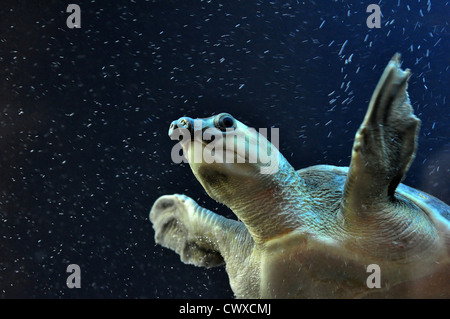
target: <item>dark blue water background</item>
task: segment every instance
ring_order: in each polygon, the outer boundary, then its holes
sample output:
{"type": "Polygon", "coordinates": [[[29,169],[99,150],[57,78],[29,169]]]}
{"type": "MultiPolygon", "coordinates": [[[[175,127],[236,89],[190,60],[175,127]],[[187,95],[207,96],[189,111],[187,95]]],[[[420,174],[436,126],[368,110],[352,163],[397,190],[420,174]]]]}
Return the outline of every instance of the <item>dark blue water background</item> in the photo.
{"type": "Polygon", "coordinates": [[[0,296],[29,298],[224,298],[233,296],[224,267],[208,270],[183,264],[174,252],[155,245],[148,213],[156,198],[162,194],[185,193],[212,210],[231,217],[231,213],[208,197],[187,166],[172,163],[170,153],[174,143],[166,136],[170,122],[182,116],[203,117],[227,111],[252,128],[280,128],[280,149],[294,167],[300,168],[318,164],[348,165],[354,135],[365,113],[370,96],[386,64],[395,52],[403,53],[404,66],[413,70],[409,91],[414,110],[422,121],[418,153],[405,182],[450,203],[450,112],[448,108],[449,58],[449,1],[379,1],[383,16],[380,29],[369,29],[366,24],[368,1],[75,1],[28,1],[1,1],[0,17],[0,296]],[[69,30],[66,25],[66,6],[72,2],[81,6],[82,28],[69,30]],[[72,262],[81,266],[82,285],[81,289],[68,289],[66,267],[72,262]]]}

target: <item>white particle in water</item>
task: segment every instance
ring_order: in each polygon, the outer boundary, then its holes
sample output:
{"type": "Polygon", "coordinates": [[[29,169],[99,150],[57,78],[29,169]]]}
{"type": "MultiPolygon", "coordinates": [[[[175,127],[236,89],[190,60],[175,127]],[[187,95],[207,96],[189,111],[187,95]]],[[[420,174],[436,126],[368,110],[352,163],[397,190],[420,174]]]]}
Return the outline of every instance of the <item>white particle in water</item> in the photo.
{"type": "Polygon", "coordinates": [[[342,46],[338,54],[339,55],[341,55],[345,47],[348,42],[348,40],[345,40],[345,41],[342,46]]]}

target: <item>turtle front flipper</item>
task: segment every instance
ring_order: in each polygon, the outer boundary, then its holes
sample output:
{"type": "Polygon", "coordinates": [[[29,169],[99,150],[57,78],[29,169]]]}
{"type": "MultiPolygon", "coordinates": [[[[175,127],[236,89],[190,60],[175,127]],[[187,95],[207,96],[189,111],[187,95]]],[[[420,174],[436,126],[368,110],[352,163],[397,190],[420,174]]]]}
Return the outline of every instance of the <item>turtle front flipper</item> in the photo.
{"type": "Polygon", "coordinates": [[[347,215],[364,211],[377,211],[384,204],[394,199],[395,190],[403,179],[415,155],[420,121],[413,113],[407,91],[407,83],[411,74],[408,69],[404,71],[400,67],[400,54],[396,54],[386,67],[370,101],[368,110],[355,138],[350,166],[345,185],[343,203],[344,213],[347,215]]]}
{"type": "Polygon", "coordinates": [[[240,222],[228,219],[200,206],[192,199],[184,195],[175,194],[162,196],[155,202],[150,212],[150,220],[153,224],[155,232],[155,241],[163,246],[171,249],[180,255],[181,260],[186,263],[209,268],[223,264],[228,259],[236,254],[232,254],[232,250],[238,246],[243,250],[252,248],[253,243],[250,236],[242,223],[240,222]]]}

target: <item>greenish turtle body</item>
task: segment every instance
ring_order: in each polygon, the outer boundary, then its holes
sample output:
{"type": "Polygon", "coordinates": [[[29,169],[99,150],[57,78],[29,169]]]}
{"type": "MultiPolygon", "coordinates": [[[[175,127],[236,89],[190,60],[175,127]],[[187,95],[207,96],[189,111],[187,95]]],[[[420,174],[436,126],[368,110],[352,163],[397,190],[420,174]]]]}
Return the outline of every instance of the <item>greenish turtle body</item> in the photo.
{"type": "MultiPolygon", "coordinates": [[[[411,73],[400,69],[400,57],[397,53],[388,64],[372,96],[367,113],[356,135],[349,167],[319,165],[296,171],[278,151],[262,135],[225,113],[197,121],[197,127],[191,118],[183,117],[171,124],[169,135],[173,138],[178,128],[189,133],[189,138],[182,138],[180,143],[193,173],[211,197],[227,206],[235,213],[239,220],[228,219],[200,206],[188,196],[178,194],[161,196],[154,204],[150,213],[150,219],[153,224],[156,242],[177,252],[183,262],[198,266],[213,267],[225,263],[232,290],[237,298],[450,298],[450,207],[433,196],[401,184],[415,154],[420,121],[414,116],[407,92],[407,83],[411,73]],[[195,155],[198,150],[206,151],[213,143],[194,133],[208,130],[216,133],[215,145],[222,145],[233,161],[196,160],[195,155]],[[270,155],[271,162],[259,160],[263,151],[270,155]],[[248,150],[257,150],[257,161],[251,160],[248,150]],[[232,134],[239,134],[245,139],[235,139],[232,134]]],[[[213,158],[218,152],[209,152],[213,158]]]]}

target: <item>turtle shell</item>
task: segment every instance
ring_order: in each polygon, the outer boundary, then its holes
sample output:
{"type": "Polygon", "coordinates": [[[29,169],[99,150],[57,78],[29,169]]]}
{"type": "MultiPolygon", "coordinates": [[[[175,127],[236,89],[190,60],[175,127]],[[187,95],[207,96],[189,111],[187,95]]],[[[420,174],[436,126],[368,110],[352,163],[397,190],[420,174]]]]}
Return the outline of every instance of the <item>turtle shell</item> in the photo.
{"type": "Polygon", "coordinates": [[[404,184],[400,184],[396,191],[396,194],[407,198],[413,202],[432,218],[445,219],[444,223],[450,224],[450,207],[443,202],[437,198],[422,191],[417,190],[404,184]]]}

